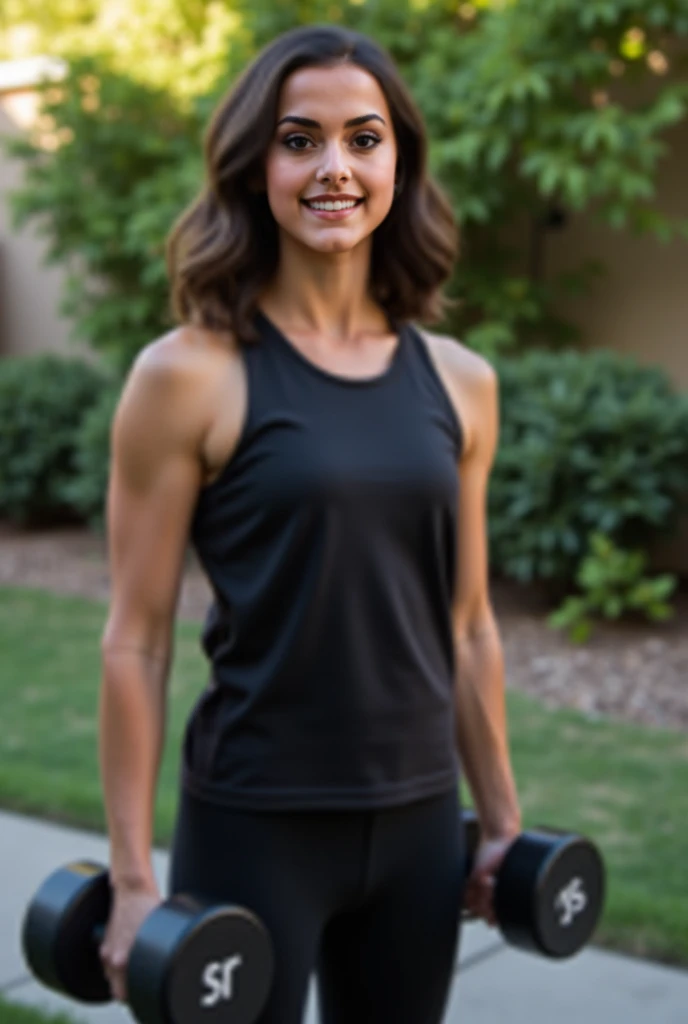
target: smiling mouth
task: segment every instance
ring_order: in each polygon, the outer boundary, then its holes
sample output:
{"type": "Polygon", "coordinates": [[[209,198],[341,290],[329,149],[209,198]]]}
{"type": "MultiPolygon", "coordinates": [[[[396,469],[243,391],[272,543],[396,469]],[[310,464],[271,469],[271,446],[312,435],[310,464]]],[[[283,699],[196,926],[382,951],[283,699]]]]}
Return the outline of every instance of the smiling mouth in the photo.
{"type": "Polygon", "coordinates": [[[303,205],[310,209],[323,212],[338,212],[342,210],[352,210],[364,202],[363,197],[353,202],[347,201],[343,202],[337,201],[313,203],[306,200],[300,200],[303,205]]]}

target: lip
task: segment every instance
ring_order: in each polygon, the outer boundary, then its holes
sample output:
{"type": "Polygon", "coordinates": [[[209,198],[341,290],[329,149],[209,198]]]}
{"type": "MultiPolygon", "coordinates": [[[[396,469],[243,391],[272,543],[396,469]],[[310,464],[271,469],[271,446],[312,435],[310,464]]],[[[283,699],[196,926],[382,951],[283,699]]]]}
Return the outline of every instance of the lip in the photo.
{"type": "Polygon", "coordinates": [[[304,197],[301,201],[305,203],[312,202],[324,202],[347,201],[354,201],[363,200],[362,196],[346,194],[335,194],[329,193],[308,197],[304,197]]]}
{"type": "Polygon", "coordinates": [[[313,197],[306,200],[301,200],[301,203],[309,213],[321,219],[332,220],[344,219],[352,214],[362,205],[363,197],[357,196],[331,195],[326,197],[313,197]],[[309,202],[336,202],[339,201],[356,201],[356,205],[347,209],[327,211],[315,209],[308,205],[309,202]]]}

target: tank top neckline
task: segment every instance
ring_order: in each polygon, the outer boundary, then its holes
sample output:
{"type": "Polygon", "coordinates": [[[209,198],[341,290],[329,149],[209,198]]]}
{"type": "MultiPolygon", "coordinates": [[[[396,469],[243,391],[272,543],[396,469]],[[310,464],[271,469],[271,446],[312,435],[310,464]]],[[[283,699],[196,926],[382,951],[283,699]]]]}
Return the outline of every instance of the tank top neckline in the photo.
{"type": "Polygon", "coordinates": [[[387,367],[380,373],[369,377],[351,377],[331,372],[311,361],[293,343],[262,310],[258,308],[256,314],[271,336],[291,358],[316,377],[341,387],[374,387],[384,384],[393,378],[399,370],[406,345],[406,334],[407,326],[403,323],[393,325],[397,332],[397,343],[387,367]]]}

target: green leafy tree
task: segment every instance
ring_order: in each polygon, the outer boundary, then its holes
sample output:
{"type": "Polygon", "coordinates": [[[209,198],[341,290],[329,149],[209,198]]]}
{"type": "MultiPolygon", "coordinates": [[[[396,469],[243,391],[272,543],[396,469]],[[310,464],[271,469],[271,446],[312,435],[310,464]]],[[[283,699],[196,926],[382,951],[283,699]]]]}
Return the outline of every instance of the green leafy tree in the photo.
{"type": "Polygon", "coordinates": [[[595,260],[587,260],[577,270],[552,281],[545,278],[547,234],[565,219],[586,211],[617,229],[652,233],[663,242],[688,231],[688,222],[675,223],[654,204],[658,162],[669,152],[665,130],[685,118],[688,107],[688,84],[680,79],[686,66],[685,38],[688,34],[688,0],[520,0],[506,4],[430,3],[402,18],[402,4],[364,5],[363,28],[378,28],[403,68],[429,124],[432,166],[450,193],[463,230],[463,260],[458,264],[453,288],[464,304],[452,326],[467,342],[490,352],[522,342],[569,342],[578,338],[576,329],[556,316],[557,299],[568,291],[586,291],[604,270],[595,260]],[[390,35],[381,32],[393,5],[390,35]]]}
{"type": "Polygon", "coordinates": [[[59,0],[3,0],[0,10],[0,60],[43,54],[67,58],[101,55],[111,69],[140,83],[165,90],[183,101],[209,90],[226,69],[228,52],[234,52],[238,61],[246,59],[243,48],[250,43],[250,35],[245,31],[241,14],[236,5],[219,0],[59,0]]]}
{"type": "MultiPolygon", "coordinates": [[[[463,232],[463,254],[448,290],[462,302],[444,327],[490,355],[520,344],[571,343],[578,331],[557,314],[557,301],[566,290],[587,290],[603,270],[593,259],[553,281],[545,277],[547,231],[585,210],[619,230],[652,233],[663,241],[688,232],[686,222],[673,222],[656,206],[655,193],[659,161],[669,153],[665,131],[687,116],[688,86],[681,78],[688,25],[688,0],[521,0],[499,3],[441,0],[274,0],[269,4],[235,3],[224,31],[211,31],[219,16],[213,3],[158,0],[141,11],[129,0],[92,5],[89,0],[72,0],[73,19],[63,18],[64,44],[100,47],[98,57],[71,59],[72,72],[58,99],[54,86],[45,93],[57,143],[49,150],[28,142],[14,151],[27,162],[27,179],[16,200],[17,224],[38,216],[51,242],[51,259],[78,263],[71,279],[66,311],[76,318],[78,335],[102,350],[124,347],[121,362],[167,322],[162,244],[168,228],[200,184],[200,138],[205,116],[245,62],[265,42],[294,25],[325,21],[347,23],[375,37],[394,55],[429,125],[431,167],[450,194],[463,232]],[[223,56],[203,61],[222,38],[223,56]],[[107,26],[117,23],[117,40],[106,44],[107,26]],[[115,15],[116,9],[131,13],[131,23],[115,15]]],[[[36,11],[35,0],[9,0],[13,10],[36,11]]]]}
{"type": "Polygon", "coordinates": [[[14,222],[17,227],[35,218],[48,241],[48,260],[67,268],[67,285],[60,310],[75,323],[74,335],[105,355],[114,369],[124,372],[139,349],[169,325],[167,284],[164,262],[164,239],[170,224],[198,186],[201,173],[201,115],[194,109],[183,112],[166,91],[144,86],[107,68],[102,59],[80,58],[72,61],[70,77],[58,87],[47,87],[38,137],[10,141],[10,151],[25,162],[24,186],[11,198],[14,222]]]}

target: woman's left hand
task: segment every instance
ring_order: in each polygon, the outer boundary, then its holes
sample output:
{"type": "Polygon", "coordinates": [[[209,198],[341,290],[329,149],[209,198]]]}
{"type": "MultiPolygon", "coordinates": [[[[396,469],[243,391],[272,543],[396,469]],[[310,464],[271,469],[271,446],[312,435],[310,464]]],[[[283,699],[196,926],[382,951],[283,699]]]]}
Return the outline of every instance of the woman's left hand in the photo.
{"type": "Polygon", "coordinates": [[[482,919],[492,926],[497,924],[493,902],[493,895],[496,873],[516,835],[510,833],[504,836],[481,840],[477,848],[471,872],[467,880],[464,892],[463,908],[471,915],[482,919]]]}

